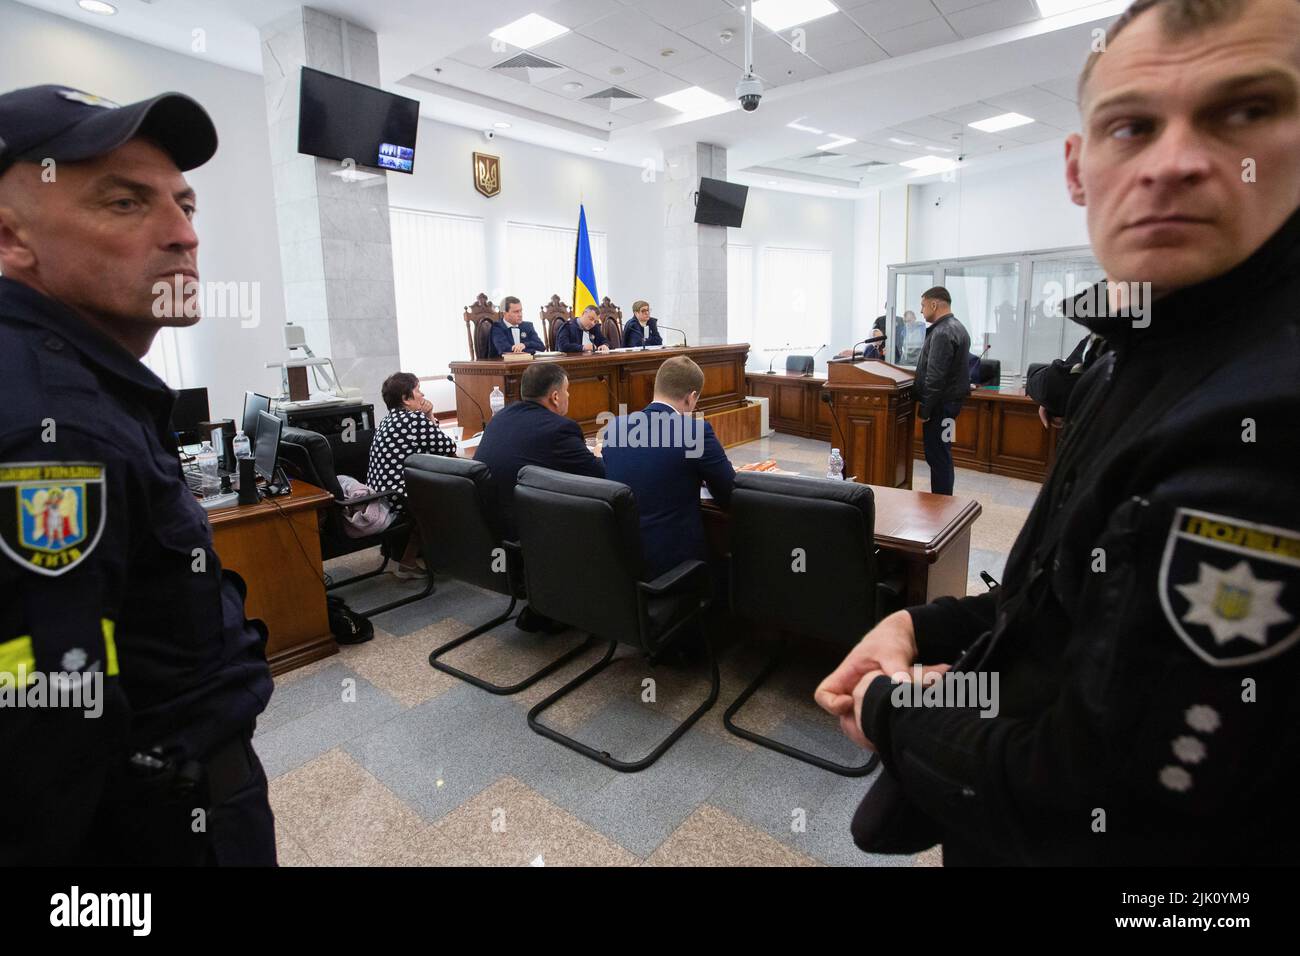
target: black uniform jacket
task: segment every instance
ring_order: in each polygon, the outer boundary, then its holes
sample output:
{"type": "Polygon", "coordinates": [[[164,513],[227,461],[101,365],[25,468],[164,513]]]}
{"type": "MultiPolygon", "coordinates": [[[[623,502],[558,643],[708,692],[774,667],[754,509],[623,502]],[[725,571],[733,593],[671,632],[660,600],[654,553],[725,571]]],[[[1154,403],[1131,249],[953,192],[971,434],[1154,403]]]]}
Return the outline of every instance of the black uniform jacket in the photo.
{"type": "Polygon", "coordinates": [[[997,716],[980,716],[977,707],[904,707],[886,677],[870,684],[861,723],[910,801],[942,831],[946,863],[1195,863],[1294,862],[1300,831],[1294,798],[1300,787],[1300,508],[1296,475],[1300,421],[1300,212],[1248,259],[1226,274],[1159,299],[1145,317],[1100,316],[1083,320],[1114,348],[1084,374],[1071,399],[1059,454],[1010,556],[1001,588],[981,596],[943,599],[910,610],[922,663],[950,662],[973,644],[978,670],[999,679],[997,716]],[[1251,331],[1225,350],[1206,347],[1223,323],[1251,331]]]}
{"type": "Polygon", "coordinates": [[[62,673],[103,680],[102,714],[87,718],[80,709],[0,708],[0,760],[8,769],[0,786],[0,815],[11,824],[0,844],[0,863],[79,860],[130,754],[158,747],[173,761],[205,760],[216,748],[250,732],[272,691],[263,624],[244,619],[242,580],[221,568],[206,516],[183,480],[169,421],[174,395],[148,368],[63,306],[15,280],[0,277],[0,602],[0,672],[62,673]]]}

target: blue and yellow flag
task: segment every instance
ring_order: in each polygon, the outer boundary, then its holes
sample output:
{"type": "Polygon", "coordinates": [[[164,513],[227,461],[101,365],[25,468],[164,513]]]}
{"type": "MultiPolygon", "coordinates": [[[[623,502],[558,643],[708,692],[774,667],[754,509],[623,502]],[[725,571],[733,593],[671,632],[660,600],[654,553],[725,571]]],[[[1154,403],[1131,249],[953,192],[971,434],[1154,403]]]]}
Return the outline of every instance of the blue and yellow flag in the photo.
{"type": "Polygon", "coordinates": [[[587,306],[599,306],[599,301],[596,280],[585,216],[585,209],[580,204],[580,211],[575,254],[575,260],[572,314],[578,317],[587,306]]]}

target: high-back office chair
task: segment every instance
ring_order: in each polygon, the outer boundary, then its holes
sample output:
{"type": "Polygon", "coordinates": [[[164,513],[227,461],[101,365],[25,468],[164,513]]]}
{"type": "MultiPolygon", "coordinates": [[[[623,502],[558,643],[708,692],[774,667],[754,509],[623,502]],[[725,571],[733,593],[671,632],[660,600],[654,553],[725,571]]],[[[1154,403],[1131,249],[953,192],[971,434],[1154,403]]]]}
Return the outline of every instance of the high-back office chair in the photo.
{"type": "Polygon", "coordinates": [[[420,454],[407,457],[404,468],[408,509],[419,528],[424,558],[429,569],[483,589],[508,596],[510,602],[502,614],[436,648],[429,656],[431,666],[497,695],[513,694],[530,686],[591,646],[591,638],[519,682],[501,686],[457,668],[439,659],[453,649],[513,619],[516,603],[525,593],[518,543],[503,540],[496,523],[495,494],[488,466],[472,460],[420,454]]]}
{"type": "Polygon", "coordinates": [[[610,349],[622,348],[622,311],[606,295],[598,309],[598,313],[602,330],[610,349]]]}
{"type": "Polygon", "coordinates": [[[707,699],[644,758],[623,762],[538,722],[542,712],[608,666],[620,642],[633,646],[652,663],[689,630],[711,602],[712,584],[706,563],[696,560],[685,561],[650,582],[643,579],[638,511],[630,488],[614,481],[566,474],[532,465],[521,468],[514,497],[530,605],[538,612],[609,642],[602,659],[535,706],[527,716],[532,730],[614,769],[632,773],[652,764],[715,703],[719,689],[719,672],[710,643],[704,638],[711,674],[711,689],[707,699]],[[573,573],[576,567],[600,568],[599,594],[575,585],[573,573]]]}
{"type": "Polygon", "coordinates": [[[469,350],[472,360],[487,359],[493,357],[490,353],[490,327],[502,316],[484,293],[479,293],[474,302],[465,308],[464,312],[469,350]]]}
{"type": "Polygon", "coordinates": [[[802,761],[847,776],[862,776],[875,768],[875,755],[859,766],[843,765],[742,728],[733,721],[738,712],[775,670],[796,636],[814,638],[850,649],[885,614],[902,605],[897,584],[882,582],[878,574],[874,536],[874,499],[871,487],[854,482],[821,481],[801,477],[739,472],[731,502],[731,605],[736,615],[780,630],[783,640],[755,679],[724,713],[724,723],[732,733],[802,761]],[[801,555],[800,570],[795,570],[794,555],[801,555]]]}
{"type": "Polygon", "coordinates": [[[791,373],[803,375],[811,375],[814,368],[814,357],[810,355],[788,355],[785,363],[786,373],[791,373]]]}
{"type": "Polygon", "coordinates": [[[554,351],[559,327],[573,316],[568,306],[557,294],[552,296],[549,302],[539,310],[540,324],[545,345],[547,350],[554,351]]]}
{"type": "MultiPolygon", "coordinates": [[[[347,533],[344,509],[382,500],[391,501],[396,492],[382,492],[350,499],[345,496],[338,480],[332,447],[324,435],[309,430],[285,425],[281,433],[280,462],[289,476],[317,486],[330,493],[334,500],[331,507],[322,510],[320,533],[322,560],[328,560],[380,545],[382,560],[378,568],[326,586],[328,592],[383,574],[390,560],[401,553],[411,532],[411,522],[400,513],[389,526],[381,532],[363,537],[352,537],[347,533]]],[[[358,609],[358,613],[371,616],[421,599],[433,593],[434,582],[431,574],[423,591],[372,608],[358,609]]],[[[366,455],[373,432],[358,432],[358,440],[366,443],[366,455]]],[[[357,480],[365,480],[363,473],[357,480]]]]}
{"type": "Polygon", "coordinates": [[[978,380],[977,384],[981,386],[992,385],[998,385],[1001,379],[1000,360],[981,358],[979,364],[978,380]]]}

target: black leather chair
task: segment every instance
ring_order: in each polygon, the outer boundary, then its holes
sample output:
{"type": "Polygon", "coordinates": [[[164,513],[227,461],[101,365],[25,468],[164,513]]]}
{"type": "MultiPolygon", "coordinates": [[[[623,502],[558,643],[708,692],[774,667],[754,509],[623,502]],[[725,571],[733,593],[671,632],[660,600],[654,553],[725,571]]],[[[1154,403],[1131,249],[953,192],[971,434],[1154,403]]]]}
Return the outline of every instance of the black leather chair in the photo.
{"type": "Polygon", "coordinates": [[[539,714],[608,666],[620,642],[634,647],[653,663],[690,630],[711,603],[712,580],[706,563],[696,560],[685,561],[651,581],[643,580],[638,511],[630,488],[617,482],[567,474],[531,465],[521,468],[515,492],[515,507],[530,605],[538,612],[609,642],[602,659],[532,708],[528,715],[529,726],[538,733],[614,769],[632,773],[651,765],[715,703],[719,692],[719,674],[711,643],[704,637],[712,683],[708,698],[644,758],[623,762],[538,722],[539,714]],[[600,595],[574,585],[574,567],[600,568],[600,595]]]}
{"type": "Polygon", "coordinates": [[[734,722],[735,715],[772,674],[797,635],[837,644],[848,650],[886,614],[901,607],[901,581],[881,581],[874,538],[874,496],[869,485],[741,471],[737,476],[731,503],[731,602],[733,613],[758,625],[774,627],[783,635],[777,649],[755,679],[724,713],[724,724],[734,734],[797,759],[846,776],[861,776],[871,771],[878,760],[874,754],[862,765],[846,766],[745,729],[734,722]]]}
{"type": "Polygon", "coordinates": [[[812,375],[814,368],[814,357],[810,355],[789,355],[786,359],[786,372],[804,375],[812,375]]]}
{"type": "MultiPolygon", "coordinates": [[[[280,462],[288,475],[319,487],[330,493],[334,499],[333,506],[323,510],[320,531],[322,560],[328,560],[380,545],[382,560],[378,568],[337,582],[327,582],[326,589],[331,591],[374,577],[384,572],[389,561],[403,552],[412,526],[407,516],[399,515],[383,532],[363,537],[353,537],[347,534],[344,509],[373,501],[391,499],[395,492],[382,492],[360,497],[346,498],[338,480],[332,447],[326,437],[314,431],[284,425],[281,434],[280,462]]],[[[423,591],[371,608],[354,610],[363,615],[377,614],[421,599],[433,593],[434,582],[431,574],[423,591]]],[[[366,461],[373,432],[357,432],[358,444],[364,444],[364,449],[359,449],[355,460],[366,461]]],[[[353,477],[364,481],[363,475],[353,477]]]]}
{"type": "Polygon", "coordinates": [[[978,385],[982,386],[999,384],[1001,379],[1000,360],[981,358],[979,363],[978,380],[978,385]]]}
{"type": "Polygon", "coordinates": [[[509,603],[503,613],[435,649],[429,656],[430,665],[496,695],[512,694],[529,687],[591,646],[591,638],[517,683],[501,686],[452,666],[439,658],[457,647],[513,619],[516,603],[525,596],[519,544],[502,538],[496,516],[495,495],[487,465],[472,460],[420,454],[407,457],[404,468],[408,509],[419,528],[425,562],[430,570],[509,597],[509,603]]]}

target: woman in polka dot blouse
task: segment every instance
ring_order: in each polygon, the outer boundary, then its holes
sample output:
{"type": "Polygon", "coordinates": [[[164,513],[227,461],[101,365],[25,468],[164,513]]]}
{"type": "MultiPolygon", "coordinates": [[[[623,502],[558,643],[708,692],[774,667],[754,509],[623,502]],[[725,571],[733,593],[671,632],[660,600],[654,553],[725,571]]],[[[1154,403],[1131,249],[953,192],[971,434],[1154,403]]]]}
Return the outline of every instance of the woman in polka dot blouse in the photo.
{"type": "MultiPolygon", "coordinates": [[[[431,403],[422,395],[418,377],[411,373],[399,372],[388,377],[382,385],[381,394],[389,412],[377,428],[371,444],[366,482],[375,492],[396,491],[400,495],[392,500],[393,511],[400,512],[403,506],[405,486],[403,469],[405,460],[411,454],[431,454],[455,457],[456,443],[439,428],[431,403]]],[[[400,578],[426,572],[415,556],[418,552],[417,534],[413,532],[405,554],[393,572],[400,578]]]]}

